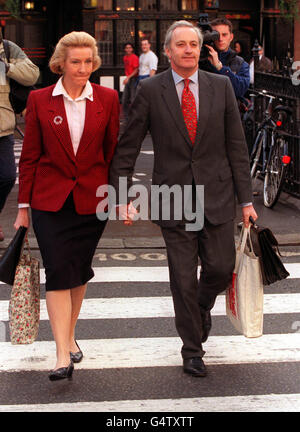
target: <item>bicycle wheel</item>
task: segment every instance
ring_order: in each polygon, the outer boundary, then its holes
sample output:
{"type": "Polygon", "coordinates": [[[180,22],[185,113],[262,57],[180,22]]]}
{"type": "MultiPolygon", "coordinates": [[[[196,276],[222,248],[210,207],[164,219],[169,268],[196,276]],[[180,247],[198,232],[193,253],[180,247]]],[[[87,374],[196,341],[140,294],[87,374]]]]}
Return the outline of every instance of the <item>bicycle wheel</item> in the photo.
{"type": "Polygon", "coordinates": [[[263,141],[265,136],[264,130],[260,130],[257,135],[253,149],[250,158],[250,170],[251,178],[254,178],[257,172],[257,168],[261,153],[263,145],[263,141]]]}
{"type": "Polygon", "coordinates": [[[284,183],[286,173],[287,165],[282,162],[282,158],[285,153],[285,142],[282,138],[278,138],[275,143],[270,158],[269,162],[267,166],[264,181],[264,205],[269,208],[271,208],[275,205],[278,200],[282,188],[284,183]]]}

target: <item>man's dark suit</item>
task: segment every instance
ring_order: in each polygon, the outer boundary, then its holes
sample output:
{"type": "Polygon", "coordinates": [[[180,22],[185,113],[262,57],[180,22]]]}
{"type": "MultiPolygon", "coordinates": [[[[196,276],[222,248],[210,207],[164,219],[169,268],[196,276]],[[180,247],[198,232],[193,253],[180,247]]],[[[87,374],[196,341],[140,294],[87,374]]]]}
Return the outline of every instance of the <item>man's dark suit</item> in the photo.
{"type": "Polygon", "coordinates": [[[183,221],[174,220],[173,212],[169,221],[159,220],[155,222],[161,226],[167,249],[170,273],[170,284],[174,300],[176,327],[183,341],[182,358],[202,357],[204,353],[201,343],[202,333],[201,310],[209,310],[213,305],[217,294],[225,289],[231,278],[235,257],[233,222],[235,215],[235,193],[240,203],[250,203],[252,199],[248,154],[236,101],[229,78],[199,70],[199,117],[195,145],[191,143],[184,121],[178,96],[172,75],[171,69],[150,78],[142,81],[132,107],[128,124],[116,148],[110,172],[110,183],[118,190],[118,176],[127,176],[130,185],[136,159],[140,151],[142,142],[149,128],[153,140],[154,156],[154,166],[152,180],[153,185],[204,185],[204,207],[205,223],[203,231],[190,232],[185,230],[183,221]],[[202,269],[199,285],[197,278],[198,255],[200,256],[202,269]]]}

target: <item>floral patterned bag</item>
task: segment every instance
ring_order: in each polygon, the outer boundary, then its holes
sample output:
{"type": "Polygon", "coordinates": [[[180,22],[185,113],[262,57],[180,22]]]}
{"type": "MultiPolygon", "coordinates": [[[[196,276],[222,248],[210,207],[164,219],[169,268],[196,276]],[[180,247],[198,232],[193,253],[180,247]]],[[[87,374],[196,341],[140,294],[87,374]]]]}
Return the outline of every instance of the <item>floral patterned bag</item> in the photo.
{"type": "Polygon", "coordinates": [[[24,248],[21,253],[20,259],[17,266],[9,304],[9,314],[10,336],[12,344],[26,344],[33,343],[37,337],[39,328],[40,306],[40,283],[39,260],[31,256],[28,240],[26,237],[24,248]],[[27,246],[27,251],[24,250],[27,246]]]}

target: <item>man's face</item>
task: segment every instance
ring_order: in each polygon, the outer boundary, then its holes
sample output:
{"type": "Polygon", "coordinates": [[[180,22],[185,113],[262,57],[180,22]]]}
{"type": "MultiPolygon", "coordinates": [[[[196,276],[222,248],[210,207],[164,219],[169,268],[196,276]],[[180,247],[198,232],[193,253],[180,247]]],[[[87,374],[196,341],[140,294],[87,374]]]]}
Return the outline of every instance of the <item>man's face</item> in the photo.
{"type": "Polygon", "coordinates": [[[198,65],[200,54],[200,48],[199,39],[196,31],[189,27],[177,27],[173,32],[169,47],[166,49],[166,53],[170,61],[172,69],[180,75],[192,74],[198,69],[198,65]]]}
{"type": "Polygon", "coordinates": [[[131,55],[133,52],[133,48],[129,43],[127,46],[126,44],[124,51],[125,49],[125,54],[127,55],[131,55]]]}
{"type": "Polygon", "coordinates": [[[219,40],[215,41],[215,46],[218,51],[227,51],[229,48],[230,44],[233,39],[234,35],[230,31],[230,29],[228,25],[216,25],[218,26],[213,26],[213,30],[215,30],[219,32],[220,36],[219,40]]]}
{"type": "Polygon", "coordinates": [[[145,40],[141,42],[141,49],[143,53],[147,53],[150,49],[151,45],[148,40],[145,40]]]}

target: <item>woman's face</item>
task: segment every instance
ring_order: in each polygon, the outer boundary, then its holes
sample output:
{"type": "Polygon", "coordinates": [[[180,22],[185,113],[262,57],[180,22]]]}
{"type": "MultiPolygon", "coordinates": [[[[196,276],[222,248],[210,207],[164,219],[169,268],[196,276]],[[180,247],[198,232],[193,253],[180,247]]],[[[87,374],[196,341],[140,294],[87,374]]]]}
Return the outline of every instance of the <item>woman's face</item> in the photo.
{"type": "Polygon", "coordinates": [[[237,53],[241,53],[241,46],[237,41],[235,44],[235,48],[234,48],[237,53]]]}
{"type": "Polygon", "coordinates": [[[67,49],[67,55],[63,66],[64,80],[77,86],[84,87],[91,74],[93,70],[93,56],[92,49],[88,47],[73,47],[67,49]]]}

